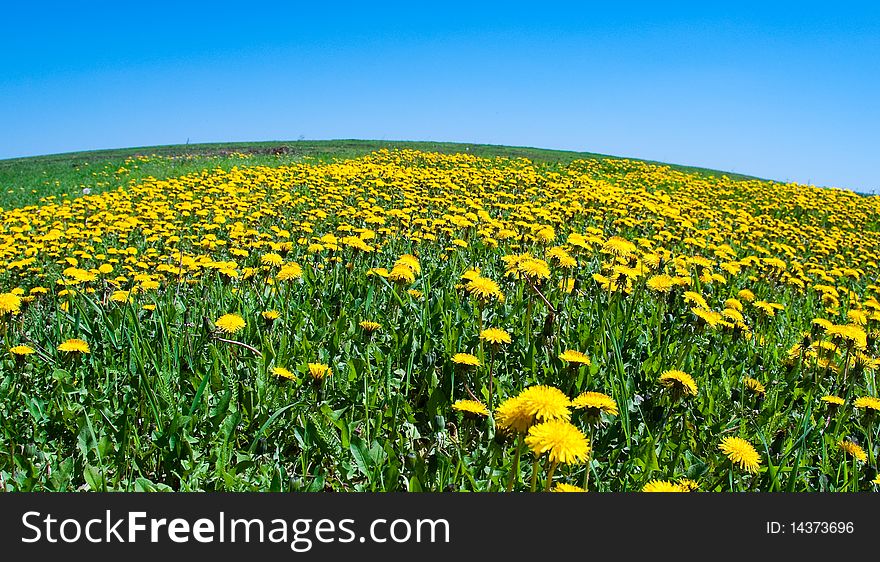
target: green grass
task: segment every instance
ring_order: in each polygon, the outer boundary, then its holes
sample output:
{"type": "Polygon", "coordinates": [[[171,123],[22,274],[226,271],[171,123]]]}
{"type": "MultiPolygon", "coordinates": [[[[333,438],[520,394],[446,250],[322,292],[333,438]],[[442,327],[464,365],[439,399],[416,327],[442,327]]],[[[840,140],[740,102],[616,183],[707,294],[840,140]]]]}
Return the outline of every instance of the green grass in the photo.
{"type": "MultiPolygon", "coordinates": [[[[262,165],[277,166],[307,158],[322,161],[358,157],[383,148],[393,149],[410,148],[425,151],[448,153],[466,152],[481,157],[527,158],[535,162],[566,164],[577,159],[604,159],[617,157],[593,153],[494,145],[433,142],[358,140],[329,140],[325,141],[276,141],[171,145],[76,152],[14,159],[0,160],[0,208],[10,208],[36,204],[45,196],[76,197],[87,188],[93,193],[124,186],[129,182],[152,176],[158,179],[173,177],[207,168],[227,169],[237,165],[262,165]],[[159,156],[146,162],[125,163],[128,158],[159,156]],[[118,173],[123,166],[127,171],[118,173]]],[[[750,179],[750,176],[702,168],[665,164],[676,170],[712,176],[726,176],[735,179],[750,179]]]]}

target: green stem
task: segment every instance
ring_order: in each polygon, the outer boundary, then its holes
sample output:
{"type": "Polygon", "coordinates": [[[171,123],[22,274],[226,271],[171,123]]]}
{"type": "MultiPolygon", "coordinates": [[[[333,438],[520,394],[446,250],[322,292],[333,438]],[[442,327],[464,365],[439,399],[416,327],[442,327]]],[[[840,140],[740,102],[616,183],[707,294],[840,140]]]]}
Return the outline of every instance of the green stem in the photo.
{"type": "Polygon", "coordinates": [[[534,492],[536,490],[537,476],[539,468],[539,457],[536,457],[533,462],[532,467],[532,473],[530,485],[530,491],[534,492]]]}
{"type": "Polygon", "coordinates": [[[517,439],[516,450],[514,461],[509,477],[507,485],[507,492],[511,492],[515,482],[519,481],[519,464],[521,455],[523,440],[523,435],[519,434],[517,439]]]}
{"type": "Polygon", "coordinates": [[[550,491],[551,486],[553,477],[556,467],[558,463],[557,461],[553,461],[548,472],[546,485],[545,486],[545,491],[550,491]]]}

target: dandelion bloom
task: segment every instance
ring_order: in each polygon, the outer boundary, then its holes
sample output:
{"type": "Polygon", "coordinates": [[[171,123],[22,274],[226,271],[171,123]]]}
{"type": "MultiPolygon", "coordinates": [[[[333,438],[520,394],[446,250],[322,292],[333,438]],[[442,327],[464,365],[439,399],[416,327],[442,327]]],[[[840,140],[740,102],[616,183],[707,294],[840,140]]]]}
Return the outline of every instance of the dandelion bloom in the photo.
{"type": "Polygon", "coordinates": [[[109,298],[110,301],[120,303],[127,303],[130,299],[130,292],[126,290],[117,290],[112,293],[109,298]]]}
{"type": "Polygon", "coordinates": [[[734,322],[738,322],[743,323],[745,319],[740,310],[733,308],[725,308],[721,313],[723,317],[734,322]]]}
{"type": "Polygon", "coordinates": [[[669,481],[656,479],[650,481],[644,485],[641,491],[644,492],[684,492],[688,491],[681,484],[669,481]]]}
{"type": "Polygon", "coordinates": [[[341,239],[341,243],[348,247],[364,252],[368,253],[374,251],[375,248],[367,244],[362,238],[355,236],[346,236],[341,239]]]}
{"type": "Polygon", "coordinates": [[[2,293],[0,296],[0,314],[15,313],[19,313],[22,301],[20,297],[12,293],[2,293]]]}
{"type": "Polygon", "coordinates": [[[847,316],[853,324],[863,326],[868,322],[868,315],[862,310],[852,309],[847,312],[847,316]]]}
{"type": "Polygon", "coordinates": [[[230,314],[224,314],[215,321],[215,325],[222,331],[226,333],[233,334],[237,332],[246,326],[244,319],[240,316],[236,314],[228,313],[230,314]]]}
{"type": "Polygon", "coordinates": [[[567,350],[558,356],[560,359],[569,363],[576,364],[582,364],[587,366],[591,365],[591,361],[587,355],[581,352],[574,350],[567,350]]]}
{"type": "Polygon", "coordinates": [[[865,397],[860,397],[855,400],[854,407],[868,409],[876,411],[880,411],[880,398],[867,396],[865,397]]]}
{"type": "Polygon", "coordinates": [[[570,399],[559,389],[551,386],[543,385],[538,385],[527,388],[518,395],[523,401],[523,406],[528,413],[539,421],[543,421],[559,419],[566,420],[570,419],[571,414],[569,408],[572,405],[570,399]]]}
{"type": "Polygon", "coordinates": [[[520,274],[526,277],[538,279],[546,279],[550,277],[550,270],[546,261],[534,258],[526,258],[518,261],[516,268],[520,274]]]}
{"type": "Polygon", "coordinates": [[[453,409],[461,412],[483,416],[489,416],[489,411],[483,403],[473,400],[457,400],[452,406],[453,409]]]}
{"type": "Polygon", "coordinates": [[[735,310],[739,312],[743,312],[743,305],[737,298],[731,298],[726,300],[724,304],[726,309],[730,309],[735,310]]]}
{"type": "Polygon", "coordinates": [[[747,289],[741,289],[737,294],[738,298],[748,302],[752,302],[756,298],[754,294],[751,290],[747,289]]]}
{"type": "Polygon", "coordinates": [[[678,393],[682,394],[695,396],[697,393],[697,387],[695,382],[691,375],[679,370],[667,370],[661,374],[659,380],[662,385],[678,393]]]}
{"type": "Polygon", "coordinates": [[[595,415],[601,412],[614,416],[618,415],[618,407],[616,401],[608,395],[598,392],[584,392],[571,401],[571,406],[576,409],[585,409],[590,413],[591,409],[595,415]]]}
{"type": "Polygon", "coordinates": [[[555,239],[556,235],[555,231],[552,227],[548,226],[543,228],[537,232],[536,237],[542,242],[551,242],[555,239]]]}
{"type": "Polygon", "coordinates": [[[833,395],[825,395],[820,398],[820,400],[827,403],[831,405],[839,406],[844,404],[844,399],[840,397],[833,395]]]}
{"type": "Polygon", "coordinates": [[[486,341],[492,344],[497,345],[503,343],[508,344],[512,342],[510,335],[502,329],[498,328],[488,328],[481,331],[480,336],[479,336],[481,340],[486,341]]]}
{"type": "Polygon", "coordinates": [[[636,252],[637,247],[633,243],[619,236],[613,236],[604,243],[601,251],[616,256],[626,257],[636,252]]]}
{"type": "Polygon", "coordinates": [[[692,307],[691,309],[692,313],[696,316],[705,324],[712,328],[716,327],[722,319],[722,315],[720,313],[699,307],[692,307]]]}
{"type": "Polygon", "coordinates": [[[464,353],[456,353],[452,358],[453,363],[460,365],[471,366],[479,366],[480,362],[478,358],[472,354],[464,353]]]}
{"type": "Polygon", "coordinates": [[[461,279],[470,281],[479,277],[480,277],[480,268],[472,268],[467,270],[462,274],[461,279]]]}
{"type": "Polygon", "coordinates": [[[553,492],[586,492],[585,489],[578,486],[564,483],[558,483],[550,490],[553,492]]]}
{"type": "Polygon", "coordinates": [[[415,280],[415,273],[411,268],[404,264],[394,265],[387,278],[394,282],[404,284],[412,284],[415,280]]]}
{"type": "Polygon", "coordinates": [[[377,331],[381,329],[381,324],[371,321],[366,320],[360,322],[359,325],[367,334],[372,333],[377,331]]]}
{"type": "Polygon", "coordinates": [[[678,482],[680,486],[685,490],[683,491],[690,492],[695,491],[699,489],[699,485],[696,481],[685,478],[681,478],[678,482]]]}
{"type": "Polygon", "coordinates": [[[276,320],[280,317],[280,313],[276,310],[265,311],[261,312],[261,316],[266,320],[271,322],[276,320]]]}
{"type": "Polygon", "coordinates": [[[655,275],[649,278],[646,284],[650,290],[661,293],[668,293],[675,285],[675,281],[673,277],[665,274],[655,275]]]}
{"type": "Polygon", "coordinates": [[[766,390],[764,385],[756,379],[750,377],[746,377],[743,382],[746,388],[750,391],[757,395],[763,396],[766,390]]]}
{"type": "Polygon", "coordinates": [[[494,280],[483,277],[476,277],[468,282],[466,289],[471,295],[483,301],[489,301],[493,299],[497,299],[501,294],[500,287],[494,280]]]}
{"type": "Polygon", "coordinates": [[[731,462],[748,472],[753,473],[757,472],[761,461],[758,453],[750,442],[738,437],[725,437],[719,445],[719,449],[728,457],[731,462]]]}
{"type": "Polygon", "coordinates": [[[586,436],[576,427],[567,421],[555,419],[532,426],[529,430],[525,442],[536,455],[541,455],[548,452],[551,463],[576,464],[586,461],[590,452],[590,447],[586,436]]]}
{"type": "Polygon", "coordinates": [[[315,363],[308,363],[308,369],[311,376],[316,380],[320,380],[332,375],[332,371],[327,364],[315,363]]]}
{"type": "Polygon", "coordinates": [[[811,324],[815,327],[818,332],[825,332],[832,328],[834,325],[831,321],[821,318],[816,318],[811,321],[811,324]]]}
{"type": "Polygon", "coordinates": [[[75,339],[69,339],[58,346],[58,351],[89,354],[90,350],[89,345],[83,340],[73,338],[75,339]]]}
{"type": "Polygon", "coordinates": [[[419,260],[414,256],[410,254],[404,254],[399,257],[396,261],[394,265],[395,266],[403,265],[409,268],[416,274],[421,274],[421,268],[419,260]]]}
{"type": "Polygon", "coordinates": [[[9,351],[12,355],[19,356],[24,356],[29,355],[35,353],[34,349],[26,345],[18,345],[9,349],[9,351]]]}
{"type": "Polygon", "coordinates": [[[686,291],[683,295],[686,302],[690,302],[696,305],[697,307],[708,310],[709,308],[708,304],[704,297],[698,293],[691,291],[686,291]]]}
{"type": "Polygon", "coordinates": [[[863,449],[857,444],[848,440],[843,440],[838,443],[838,447],[846,453],[859,461],[864,462],[867,460],[867,455],[863,449]]]}
{"type": "Polygon", "coordinates": [[[496,424],[502,429],[518,433],[525,433],[532,424],[534,420],[534,415],[530,414],[523,399],[518,396],[509,398],[500,404],[496,409],[495,416],[496,424]]]}
{"type": "Polygon", "coordinates": [[[272,373],[279,377],[288,379],[292,380],[296,380],[296,375],[287,369],[282,367],[272,367],[272,373]]]}
{"type": "Polygon", "coordinates": [[[282,265],[283,261],[282,256],[276,253],[268,253],[261,256],[260,260],[263,265],[274,266],[278,266],[282,265]]]}
{"type": "Polygon", "coordinates": [[[302,269],[300,265],[294,262],[283,265],[275,276],[278,281],[285,281],[302,278],[302,269]]]}

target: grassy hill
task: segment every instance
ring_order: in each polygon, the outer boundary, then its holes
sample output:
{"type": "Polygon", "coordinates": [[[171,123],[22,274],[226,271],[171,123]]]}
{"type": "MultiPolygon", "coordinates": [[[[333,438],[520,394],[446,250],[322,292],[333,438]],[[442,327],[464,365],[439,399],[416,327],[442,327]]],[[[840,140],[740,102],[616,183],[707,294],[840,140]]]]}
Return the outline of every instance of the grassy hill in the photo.
{"type": "MultiPolygon", "coordinates": [[[[84,188],[94,192],[120,187],[130,181],[150,176],[161,179],[207,168],[227,168],[237,165],[280,165],[308,158],[323,160],[358,157],[383,148],[407,148],[444,153],[465,152],[483,157],[527,158],[536,162],[565,164],[578,159],[601,159],[618,157],[593,153],[493,145],[433,142],[356,140],[331,140],[327,141],[273,141],[172,145],[89,151],[0,160],[0,207],[9,208],[38,203],[42,197],[51,196],[61,197],[79,195],[84,188]]],[[[677,170],[745,179],[749,176],[707,169],[666,164],[677,170]]]]}

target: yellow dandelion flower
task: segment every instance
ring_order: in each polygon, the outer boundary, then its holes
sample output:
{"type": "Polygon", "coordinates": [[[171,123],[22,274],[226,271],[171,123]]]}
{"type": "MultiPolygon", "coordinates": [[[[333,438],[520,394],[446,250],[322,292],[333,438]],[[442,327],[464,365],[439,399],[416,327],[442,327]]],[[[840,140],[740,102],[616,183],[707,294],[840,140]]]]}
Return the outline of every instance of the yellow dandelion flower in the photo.
{"type": "Polygon", "coordinates": [[[659,380],[662,385],[674,391],[679,394],[696,396],[697,392],[697,387],[695,382],[691,375],[679,370],[667,370],[661,374],[659,380]]]}
{"type": "Polygon", "coordinates": [[[294,262],[292,262],[282,266],[279,270],[275,277],[277,281],[286,281],[301,278],[303,273],[300,265],[294,262]]]}
{"type": "Polygon", "coordinates": [[[725,437],[719,445],[719,449],[726,455],[731,462],[747,472],[754,473],[758,471],[761,460],[758,453],[750,442],[738,437],[725,437]]]}
{"type": "Polygon", "coordinates": [[[498,328],[487,328],[480,332],[480,339],[494,345],[504,344],[508,344],[512,342],[510,335],[505,330],[498,328]]]}
{"type": "Polygon", "coordinates": [[[615,256],[626,257],[636,252],[637,248],[633,243],[619,236],[613,236],[604,243],[601,251],[615,256]]]}
{"type": "Polygon", "coordinates": [[[558,356],[560,359],[569,363],[590,366],[591,362],[588,356],[581,352],[574,350],[567,350],[558,356]]]}
{"type": "Polygon", "coordinates": [[[280,266],[283,264],[283,260],[282,256],[276,253],[268,253],[261,256],[260,260],[261,264],[271,266],[280,266]]]}
{"type": "Polygon", "coordinates": [[[661,293],[667,293],[673,289],[676,285],[675,279],[667,274],[662,274],[660,275],[654,275],[647,280],[646,285],[650,290],[661,293]]]}
{"type": "Polygon", "coordinates": [[[452,406],[452,408],[460,412],[483,416],[489,416],[489,411],[485,405],[481,402],[473,400],[457,400],[452,406]]]}
{"type": "Polygon", "coordinates": [[[520,396],[508,398],[497,407],[495,413],[495,420],[498,427],[509,432],[525,433],[534,421],[534,415],[530,413],[526,406],[525,402],[520,396]]]}
{"type": "Polygon", "coordinates": [[[68,339],[57,347],[59,351],[74,353],[90,354],[90,349],[88,343],[81,339],[68,339]]]}
{"type": "Polygon", "coordinates": [[[12,293],[2,293],[0,296],[0,314],[19,313],[22,301],[20,297],[12,293]]]}
{"type": "Polygon", "coordinates": [[[242,317],[236,314],[230,313],[220,316],[215,322],[216,327],[227,334],[234,334],[246,326],[246,323],[242,317]]]}
{"type": "Polygon", "coordinates": [[[526,388],[518,395],[523,401],[523,406],[528,413],[533,416],[539,421],[555,420],[556,419],[569,420],[571,415],[569,408],[572,405],[570,399],[559,389],[551,386],[543,385],[537,385],[526,388]]]}
{"type": "Polygon", "coordinates": [[[24,356],[29,355],[35,353],[34,349],[26,345],[18,345],[10,348],[9,351],[13,356],[24,356]]]}
{"type": "Polygon", "coordinates": [[[480,362],[478,358],[472,354],[464,353],[456,353],[452,358],[453,363],[460,365],[471,366],[479,366],[480,362]]]}
{"type": "Polygon", "coordinates": [[[655,479],[650,481],[644,485],[641,491],[644,492],[687,492],[688,490],[678,483],[664,480],[655,479]]]}
{"type": "Polygon", "coordinates": [[[277,376],[283,378],[291,380],[297,380],[296,375],[288,369],[281,367],[272,367],[272,373],[277,376]]]}
{"type": "Polygon", "coordinates": [[[869,410],[880,411],[880,398],[866,396],[857,398],[854,402],[854,407],[869,410]]]}
{"type": "Polygon", "coordinates": [[[748,289],[742,289],[737,293],[738,299],[745,301],[750,302],[754,301],[756,297],[752,291],[748,289]]]}
{"type": "Polygon", "coordinates": [[[586,436],[576,427],[567,421],[556,419],[533,425],[529,430],[525,442],[535,455],[541,455],[548,452],[550,463],[577,464],[586,461],[591,450],[586,436]]]}
{"type": "Polygon", "coordinates": [[[704,297],[698,293],[691,291],[686,291],[683,295],[686,302],[690,302],[696,305],[696,307],[708,310],[709,308],[708,304],[704,297]]]}
{"type": "Polygon", "coordinates": [[[483,301],[489,301],[493,299],[497,299],[502,294],[499,286],[494,280],[484,277],[477,277],[470,280],[466,286],[466,290],[473,296],[483,301]]]}
{"type": "Polygon", "coordinates": [[[851,441],[847,440],[843,440],[838,443],[838,447],[846,453],[861,462],[865,462],[867,459],[867,455],[861,446],[851,441]]]}
{"type": "Polygon", "coordinates": [[[743,380],[745,388],[757,395],[761,396],[765,395],[766,388],[761,382],[756,379],[748,377],[743,380]]]}
{"type": "Polygon", "coordinates": [[[815,328],[817,333],[825,332],[832,328],[834,325],[831,321],[821,318],[816,318],[811,321],[811,323],[815,328]]]}
{"type": "Polygon", "coordinates": [[[553,492],[586,492],[585,489],[578,486],[564,483],[558,483],[550,490],[553,492]]]}
{"type": "Polygon", "coordinates": [[[332,372],[330,368],[327,364],[317,363],[309,363],[307,364],[310,375],[317,380],[321,380],[332,375],[332,372]]]}
{"type": "Polygon", "coordinates": [[[419,260],[414,256],[410,254],[404,254],[397,259],[394,266],[402,265],[410,268],[413,273],[417,274],[421,274],[421,268],[419,260]]]}
{"type": "Polygon", "coordinates": [[[834,405],[836,406],[843,405],[845,401],[843,398],[833,395],[825,395],[820,398],[820,400],[830,405],[834,405]]]}
{"type": "Polygon", "coordinates": [[[617,416],[619,412],[617,404],[615,400],[606,394],[598,392],[584,392],[571,401],[571,406],[576,409],[583,409],[596,414],[603,412],[609,415],[617,416]]]}
{"type": "Polygon", "coordinates": [[[368,334],[381,330],[381,324],[373,321],[365,320],[359,323],[359,326],[368,334]]]}
{"type": "Polygon", "coordinates": [[[130,298],[130,292],[126,290],[117,290],[112,293],[109,298],[110,301],[120,303],[125,303],[129,302],[130,298]]]}
{"type": "Polygon", "coordinates": [[[394,266],[388,275],[388,279],[396,283],[405,284],[410,284],[415,282],[415,273],[407,264],[399,264],[394,266]]]}
{"type": "Polygon", "coordinates": [[[680,478],[678,484],[687,492],[691,492],[699,490],[699,484],[695,481],[690,479],[684,478],[680,478]]]}
{"type": "Polygon", "coordinates": [[[516,267],[518,272],[523,276],[538,280],[549,278],[551,273],[548,265],[546,261],[534,258],[525,258],[518,261],[516,267]]]}

